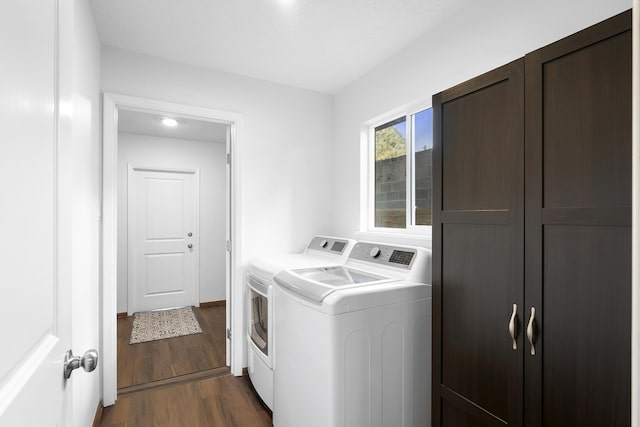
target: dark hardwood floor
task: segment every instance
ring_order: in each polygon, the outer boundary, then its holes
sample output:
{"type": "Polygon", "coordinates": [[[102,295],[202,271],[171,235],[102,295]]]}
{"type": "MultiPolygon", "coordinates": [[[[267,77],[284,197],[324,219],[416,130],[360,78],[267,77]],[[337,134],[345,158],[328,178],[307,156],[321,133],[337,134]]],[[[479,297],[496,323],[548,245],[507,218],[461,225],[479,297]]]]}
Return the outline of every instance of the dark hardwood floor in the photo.
{"type": "Polygon", "coordinates": [[[117,384],[119,389],[219,368],[225,366],[225,305],[202,308],[194,308],[194,312],[204,333],[129,345],[129,341],[133,322],[133,316],[122,318],[117,320],[118,338],[118,353],[117,357],[118,369],[117,384]]]}
{"type": "Polygon", "coordinates": [[[144,390],[119,397],[115,405],[105,408],[102,414],[100,427],[124,427],[128,426],[143,427],[149,426],[158,427],[194,427],[221,426],[256,427],[272,425],[271,412],[262,405],[254,391],[247,376],[237,377],[227,375],[192,382],[144,390]]]}
{"type": "Polygon", "coordinates": [[[262,403],[252,387],[248,376],[233,377],[225,366],[225,305],[208,306],[193,309],[204,333],[130,345],[129,340],[133,323],[133,317],[118,318],[118,399],[115,405],[103,409],[99,426],[103,427],[150,426],[156,427],[257,426],[272,426],[271,413],[262,403]]]}

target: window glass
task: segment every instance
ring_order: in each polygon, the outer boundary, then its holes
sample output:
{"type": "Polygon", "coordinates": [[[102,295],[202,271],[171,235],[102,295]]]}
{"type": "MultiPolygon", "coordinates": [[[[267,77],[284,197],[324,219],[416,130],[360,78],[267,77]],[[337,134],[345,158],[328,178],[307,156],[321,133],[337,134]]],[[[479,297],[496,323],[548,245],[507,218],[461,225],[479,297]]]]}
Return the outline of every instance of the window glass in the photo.
{"type": "Polygon", "coordinates": [[[389,122],[375,128],[375,227],[394,228],[406,228],[406,182],[407,178],[406,169],[407,144],[406,131],[406,118],[402,117],[396,120],[389,122]]]}
{"type": "MultiPolygon", "coordinates": [[[[369,205],[375,211],[368,213],[373,222],[366,225],[371,229],[397,229],[418,232],[414,227],[430,226],[432,222],[432,163],[433,141],[433,109],[429,108],[419,110],[415,108],[402,116],[371,129],[373,138],[370,147],[374,152],[372,156],[373,165],[370,178],[374,188],[368,188],[369,205]]],[[[423,227],[420,232],[425,232],[423,227]]]]}
{"type": "Polygon", "coordinates": [[[433,120],[431,107],[413,115],[414,131],[414,183],[415,225],[432,225],[432,167],[433,133],[432,128],[433,120]]]}

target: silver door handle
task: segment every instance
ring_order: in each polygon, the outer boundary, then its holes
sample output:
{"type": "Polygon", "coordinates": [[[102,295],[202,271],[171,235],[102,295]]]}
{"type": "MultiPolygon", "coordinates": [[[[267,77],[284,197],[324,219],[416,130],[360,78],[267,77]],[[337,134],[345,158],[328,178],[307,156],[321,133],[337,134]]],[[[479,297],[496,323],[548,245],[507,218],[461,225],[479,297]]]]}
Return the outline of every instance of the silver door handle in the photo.
{"type": "Polygon", "coordinates": [[[509,332],[512,339],[512,348],[513,350],[517,350],[517,333],[516,328],[517,308],[517,304],[513,304],[513,310],[510,318],[509,325],[509,332]]]}
{"type": "Polygon", "coordinates": [[[188,248],[190,249],[193,248],[193,244],[188,244],[188,248]]]}
{"type": "Polygon", "coordinates": [[[94,348],[85,352],[82,358],[78,356],[73,356],[72,350],[68,350],[65,355],[64,364],[64,378],[69,379],[73,371],[81,366],[86,372],[92,372],[96,367],[98,363],[98,353],[94,348]]]}
{"type": "Polygon", "coordinates": [[[531,307],[531,313],[527,328],[527,335],[531,348],[530,355],[535,356],[534,332],[535,311],[535,307],[531,307]]]}

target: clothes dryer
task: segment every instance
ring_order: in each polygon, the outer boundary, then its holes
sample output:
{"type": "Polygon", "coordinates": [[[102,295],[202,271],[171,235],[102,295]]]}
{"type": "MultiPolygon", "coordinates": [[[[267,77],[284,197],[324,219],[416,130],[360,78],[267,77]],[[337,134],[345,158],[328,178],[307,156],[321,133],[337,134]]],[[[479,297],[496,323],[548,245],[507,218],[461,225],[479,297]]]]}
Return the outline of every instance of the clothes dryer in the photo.
{"type": "Polygon", "coordinates": [[[273,328],[273,276],[282,270],[326,266],[334,266],[343,264],[356,241],[352,240],[325,236],[314,236],[301,254],[287,254],[256,258],[250,261],[246,279],[248,298],[248,327],[247,331],[248,351],[248,372],[254,388],[267,406],[273,410],[273,381],[274,351],[275,338],[273,328]]]}
{"type": "Polygon", "coordinates": [[[308,268],[284,271],[275,275],[275,302],[276,368],[274,372],[274,395],[273,422],[276,427],[313,426],[323,427],[372,426],[430,426],[431,345],[431,255],[427,249],[357,242],[343,266],[308,268]]]}

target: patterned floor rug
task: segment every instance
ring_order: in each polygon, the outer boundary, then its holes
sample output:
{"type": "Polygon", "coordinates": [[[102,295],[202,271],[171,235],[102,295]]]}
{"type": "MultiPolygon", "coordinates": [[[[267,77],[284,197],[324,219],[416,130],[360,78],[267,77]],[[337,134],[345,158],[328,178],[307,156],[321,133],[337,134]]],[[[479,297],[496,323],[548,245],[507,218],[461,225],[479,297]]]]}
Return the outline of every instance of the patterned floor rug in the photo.
{"type": "Polygon", "coordinates": [[[158,311],[139,313],[135,313],[130,341],[130,344],[134,344],[180,336],[202,333],[202,330],[193,312],[191,307],[182,308],[158,311]]]}

